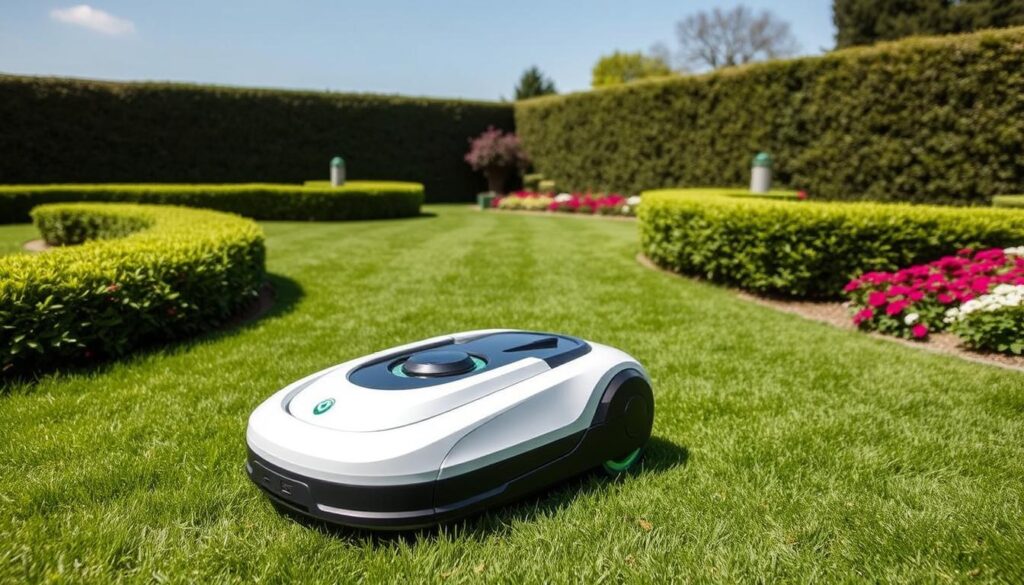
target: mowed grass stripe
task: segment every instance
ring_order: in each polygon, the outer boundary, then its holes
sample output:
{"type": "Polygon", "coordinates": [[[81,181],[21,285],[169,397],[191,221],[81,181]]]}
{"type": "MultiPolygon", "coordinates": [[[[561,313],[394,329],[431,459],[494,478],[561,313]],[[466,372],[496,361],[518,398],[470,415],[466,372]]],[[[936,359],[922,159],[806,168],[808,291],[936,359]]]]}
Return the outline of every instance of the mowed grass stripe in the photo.
{"type": "MultiPolygon", "coordinates": [[[[92,581],[388,581],[576,581],[897,580],[1016,580],[1023,568],[1024,376],[915,350],[786,315],[737,299],[728,291],[636,265],[635,223],[482,213],[462,207],[436,206],[436,217],[366,223],[266,224],[270,272],[303,290],[290,307],[240,329],[153,351],[90,373],[58,375],[0,397],[0,539],[0,581],[34,581],[61,577],[92,581]],[[252,408],[277,388],[319,368],[425,335],[496,326],[563,331],[624,348],[643,362],[654,378],[658,400],[654,436],[643,471],[616,484],[595,476],[575,480],[549,493],[454,526],[393,539],[315,531],[278,515],[242,473],[245,419],[252,408]]],[[[14,239],[12,227],[2,227],[0,239],[14,239]]]]}

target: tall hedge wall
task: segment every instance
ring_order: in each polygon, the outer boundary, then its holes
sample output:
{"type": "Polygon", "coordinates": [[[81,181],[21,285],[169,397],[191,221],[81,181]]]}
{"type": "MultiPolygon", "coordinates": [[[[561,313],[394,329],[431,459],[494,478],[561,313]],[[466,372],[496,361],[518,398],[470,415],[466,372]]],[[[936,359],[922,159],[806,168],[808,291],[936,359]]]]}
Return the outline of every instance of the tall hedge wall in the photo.
{"type": "Polygon", "coordinates": [[[807,189],[814,198],[985,204],[994,194],[1024,191],[1024,27],[1002,31],[941,38],[922,38],[834,52],[825,56],[758,64],[701,75],[654,80],[583,93],[539,98],[516,103],[516,127],[539,172],[574,189],[592,188],[634,192],[652,188],[683,186],[740,186],[749,183],[750,162],[756,151],[767,150],[774,156],[777,186],[807,189]]]}
{"type": "Polygon", "coordinates": [[[468,201],[486,185],[463,160],[470,138],[492,125],[506,129],[513,128],[512,108],[509,104],[389,96],[146,83],[115,83],[47,78],[0,76],[0,183],[130,183],[145,182],[206,183],[301,182],[320,177],[328,179],[330,158],[339,154],[345,158],[350,179],[416,181],[424,184],[428,201],[468,201]]]}

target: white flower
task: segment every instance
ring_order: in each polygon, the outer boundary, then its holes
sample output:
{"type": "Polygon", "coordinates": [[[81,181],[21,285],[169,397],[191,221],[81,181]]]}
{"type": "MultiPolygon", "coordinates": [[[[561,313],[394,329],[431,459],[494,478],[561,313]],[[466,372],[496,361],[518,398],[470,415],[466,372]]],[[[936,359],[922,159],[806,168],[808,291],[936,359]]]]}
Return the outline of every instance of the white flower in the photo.
{"type": "Polygon", "coordinates": [[[1008,255],[1024,256],[1024,246],[1015,246],[1017,247],[1012,247],[1004,249],[1004,253],[1008,255]]]}
{"type": "Polygon", "coordinates": [[[558,203],[562,203],[567,202],[572,200],[572,195],[568,193],[559,193],[553,200],[558,203]]]}
{"type": "Polygon", "coordinates": [[[623,205],[621,209],[621,212],[624,214],[628,214],[630,209],[630,206],[628,205],[623,205]]]}
{"type": "Polygon", "coordinates": [[[1000,284],[992,292],[963,303],[959,308],[952,308],[947,311],[944,321],[948,323],[963,319],[972,313],[980,311],[987,312],[997,311],[1004,308],[1021,306],[1024,302],[1024,285],[1016,285],[1000,284]]]}
{"type": "MultiPolygon", "coordinates": [[[[641,197],[637,195],[627,197],[627,204],[631,206],[635,206],[641,204],[641,197]]],[[[1024,251],[1021,251],[1022,255],[1024,255],[1024,251]]],[[[1024,247],[1021,248],[1024,250],[1024,247]]]]}
{"type": "Polygon", "coordinates": [[[905,324],[909,326],[915,324],[919,320],[920,316],[918,313],[910,313],[905,316],[904,320],[905,324]]]}

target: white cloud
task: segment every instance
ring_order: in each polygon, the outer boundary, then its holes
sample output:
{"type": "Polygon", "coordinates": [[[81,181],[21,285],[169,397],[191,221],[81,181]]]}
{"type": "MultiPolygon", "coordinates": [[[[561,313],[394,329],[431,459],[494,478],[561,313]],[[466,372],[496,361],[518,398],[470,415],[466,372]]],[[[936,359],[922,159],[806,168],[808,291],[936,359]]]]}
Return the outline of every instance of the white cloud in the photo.
{"type": "Polygon", "coordinates": [[[83,4],[66,8],[52,10],[49,14],[51,18],[60,22],[86,28],[107,35],[116,36],[130,34],[135,32],[135,26],[132,21],[118,17],[87,5],[83,4]]]}

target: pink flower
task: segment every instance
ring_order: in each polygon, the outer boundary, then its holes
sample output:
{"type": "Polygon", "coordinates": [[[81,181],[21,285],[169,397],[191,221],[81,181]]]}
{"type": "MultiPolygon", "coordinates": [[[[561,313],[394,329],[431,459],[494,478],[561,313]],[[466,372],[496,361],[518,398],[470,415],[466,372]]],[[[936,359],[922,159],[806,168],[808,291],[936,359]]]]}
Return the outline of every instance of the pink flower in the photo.
{"type": "Polygon", "coordinates": [[[914,338],[920,339],[926,337],[929,332],[927,325],[920,323],[912,326],[911,332],[914,338]]]}
{"type": "Polygon", "coordinates": [[[899,313],[909,306],[910,302],[906,300],[899,300],[891,303],[886,307],[885,311],[888,316],[893,316],[899,313]]]}
{"type": "Polygon", "coordinates": [[[868,304],[874,307],[880,307],[886,304],[887,300],[885,293],[878,291],[872,291],[868,296],[868,304]]]}
{"type": "Polygon", "coordinates": [[[874,315],[873,309],[869,308],[865,308],[858,312],[854,315],[853,322],[858,325],[865,321],[871,319],[874,315]]]}
{"type": "Polygon", "coordinates": [[[970,285],[971,290],[977,293],[983,294],[987,292],[989,288],[990,279],[985,277],[977,277],[972,279],[970,285]]]}
{"type": "Polygon", "coordinates": [[[887,292],[888,296],[893,297],[906,295],[913,291],[912,289],[906,286],[900,285],[895,285],[890,288],[887,292]]]}

